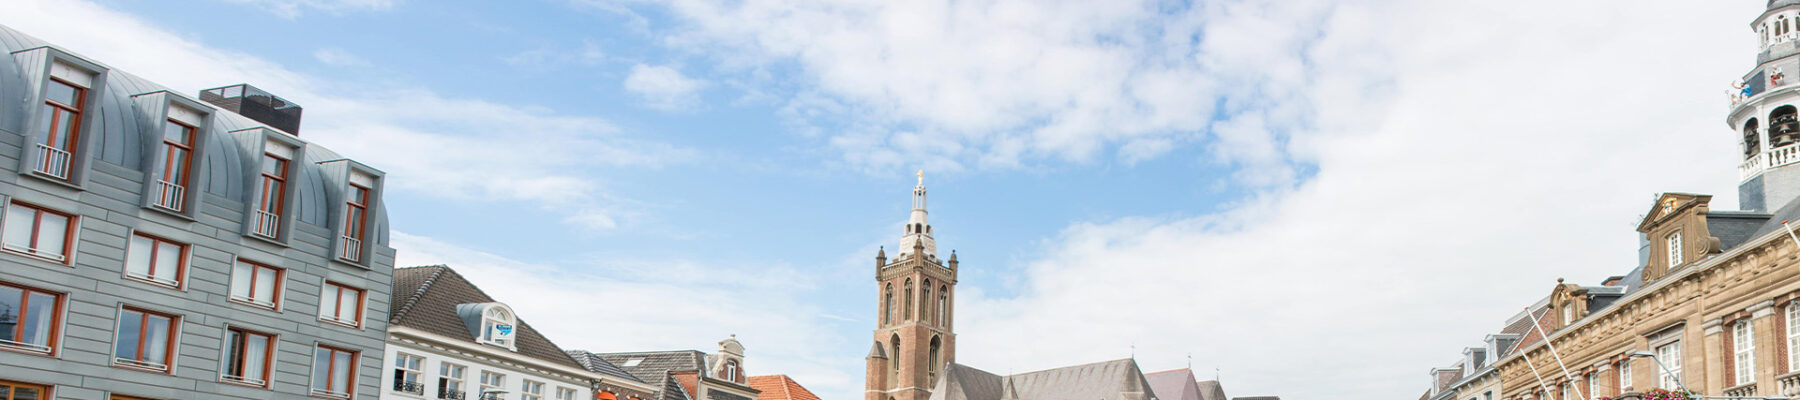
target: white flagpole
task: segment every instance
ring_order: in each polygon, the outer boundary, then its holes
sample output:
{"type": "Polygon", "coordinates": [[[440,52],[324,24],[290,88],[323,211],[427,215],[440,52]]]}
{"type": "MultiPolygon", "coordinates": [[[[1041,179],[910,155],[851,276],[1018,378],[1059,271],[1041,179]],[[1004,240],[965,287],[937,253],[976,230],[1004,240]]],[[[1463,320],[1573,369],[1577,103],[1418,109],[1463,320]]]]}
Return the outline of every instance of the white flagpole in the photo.
{"type": "Polygon", "coordinates": [[[1528,306],[1525,309],[1527,316],[1531,318],[1534,326],[1540,334],[1550,352],[1558,363],[1570,385],[1574,387],[1578,398],[1586,399],[1578,385],[1573,384],[1574,380],[1572,375],[1560,358],[1553,345],[1551,339],[1543,329],[1540,322],[1535,316],[1528,306]]]}
{"type": "MultiPolygon", "coordinates": [[[[1553,398],[1553,394],[1550,389],[1544,381],[1538,371],[1533,364],[1528,354],[1528,351],[1520,354],[1524,357],[1526,363],[1533,373],[1541,387],[1544,391],[1546,396],[1553,398]]],[[[1535,399],[1538,400],[1544,400],[1542,399],[1535,399]]]]}
{"type": "Polygon", "coordinates": [[[1787,223],[1790,221],[1783,220],[1782,224],[1791,238],[1797,246],[1800,246],[1800,236],[1796,236],[1794,229],[1787,223]]]}

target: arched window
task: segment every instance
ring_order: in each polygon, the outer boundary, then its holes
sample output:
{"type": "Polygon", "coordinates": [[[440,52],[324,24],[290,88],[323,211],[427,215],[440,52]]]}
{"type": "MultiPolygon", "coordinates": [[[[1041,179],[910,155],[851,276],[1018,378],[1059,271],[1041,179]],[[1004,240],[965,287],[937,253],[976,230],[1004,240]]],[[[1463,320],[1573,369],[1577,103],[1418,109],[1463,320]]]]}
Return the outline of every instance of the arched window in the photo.
{"type": "Polygon", "coordinates": [[[1776,108],[1769,116],[1768,129],[1769,144],[1773,149],[1793,144],[1800,138],[1800,120],[1797,120],[1796,109],[1792,104],[1776,108]]]}
{"type": "Polygon", "coordinates": [[[725,367],[724,376],[727,381],[738,382],[739,366],[736,360],[727,360],[725,367]]]}
{"type": "Polygon", "coordinates": [[[943,327],[947,326],[947,310],[948,299],[947,296],[947,286],[940,285],[938,301],[937,300],[936,325],[943,327]]]}
{"type": "Polygon", "coordinates": [[[1753,156],[1760,153],[1760,148],[1759,131],[1760,125],[1758,119],[1752,118],[1745,123],[1743,133],[1743,151],[1746,156],[1753,156]]]}
{"type": "Polygon", "coordinates": [[[888,325],[892,323],[893,306],[894,300],[893,286],[890,282],[886,287],[884,304],[881,311],[882,313],[882,321],[883,325],[888,325]]]}
{"type": "Polygon", "coordinates": [[[933,298],[931,294],[931,281],[927,279],[923,281],[922,288],[923,292],[921,298],[925,303],[921,311],[921,320],[926,321],[934,321],[931,312],[933,308],[930,304],[933,298]]]}
{"type": "Polygon", "coordinates": [[[904,300],[905,302],[903,320],[911,320],[913,317],[913,311],[915,298],[914,291],[914,284],[910,278],[905,281],[903,289],[905,295],[904,300]]]}
{"type": "Polygon", "coordinates": [[[888,384],[890,388],[897,383],[898,370],[900,369],[901,351],[901,344],[900,339],[897,335],[893,335],[890,340],[892,350],[889,354],[891,364],[888,375],[888,384]]]}
{"type": "Polygon", "coordinates": [[[1789,27],[1786,15],[1782,15],[1776,17],[1775,24],[1775,35],[1778,36],[1785,35],[1789,31],[1789,27]]]}
{"type": "Polygon", "coordinates": [[[941,341],[939,337],[934,336],[931,340],[930,347],[928,370],[928,384],[934,384],[938,371],[941,366],[941,341]]]}
{"type": "Polygon", "coordinates": [[[515,332],[515,320],[513,315],[510,311],[503,307],[497,305],[488,307],[483,313],[480,342],[512,348],[513,336],[515,332]]]}

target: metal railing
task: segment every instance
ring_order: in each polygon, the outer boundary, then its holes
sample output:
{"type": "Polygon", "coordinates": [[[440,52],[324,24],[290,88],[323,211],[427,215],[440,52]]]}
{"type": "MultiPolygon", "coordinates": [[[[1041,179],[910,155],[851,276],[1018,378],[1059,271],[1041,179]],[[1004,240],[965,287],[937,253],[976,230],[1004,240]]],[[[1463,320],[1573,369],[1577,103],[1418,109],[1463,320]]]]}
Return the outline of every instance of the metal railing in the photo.
{"type": "Polygon", "coordinates": [[[362,251],[362,241],[358,239],[347,236],[341,236],[340,239],[341,244],[339,257],[347,261],[354,262],[360,262],[362,251]]]}
{"type": "Polygon", "coordinates": [[[40,160],[35,171],[60,179],[65,180],[69,179],[69,175],[72,158],[72,153],[43,143],[37,144],[40,155],[40,160]]]}
{"type": "Polygon", "coordinates": [[[159,371],[168,371],[168,365],[164,364],[131,359],[115,358],[116,363],[138,368],[149,369],[159,371]]]}
{"type": "Polygon", "coordinates": [[[171,286],[179,286],[179,282],[173,279],[165,279],[145,274],[134,272],[130,272],[128,271],[126,276],[155,283],[171,286]]]}
{"type": "Polygon", "coordinates": [[[278,239],[279,231],[279,215],[262,210],[256,210],[255,214],[256,218],[252,233],[272,239],[278,239]]]}
{"type": "Polygon", "coordinates": [[[467,392],[449,388],[444,388],[437,394],[437,398],[448,400],[465,400],[467,392]]]}
{"type": "Polygon", "coordinates": [[[393,390],[399,392],[417,394],[422,395],[424,390],[424,385],[416,382],[396,381],[393,390]]]}
{"type": "Polygon", "coordinates": [[[315,395],[338,398],[349,398],[350,394],[347,392],[338,392],[325,389],[313,388],[309,391],[315,395]]]}
{"type": "Polygon", "coordinates": [[[65,261],[65,255],[53,253],[49,253],[41,249],[36,249],[27,247],[8,244],[3,246],[5,249],[33,256],[52,260],[57,262],[61,262],[65,261]]]}
{"type": "Polygon", "coordinates": [[[156,200],[153,204],[158,207],[178,212],[182,211],[185,197],[185,187],[170,182],[158,180],[155,183],[158,189],[158,195],[156,200]]]}
{"type": "Polygon", "coordinates": [[[259,386],[264,386],[268,383],[261,379],[230,375],[222,375],[221,380],[229,382],[239,383],[248,385],[259,386]]]}
{"type": "Polygon", "coordinates": [[[50,347],[31,343],[19,342],[10,340],[0,339],[0,346],[16,348],[21,349],[38,352],[49,353],[54,350],[50,347]]]}

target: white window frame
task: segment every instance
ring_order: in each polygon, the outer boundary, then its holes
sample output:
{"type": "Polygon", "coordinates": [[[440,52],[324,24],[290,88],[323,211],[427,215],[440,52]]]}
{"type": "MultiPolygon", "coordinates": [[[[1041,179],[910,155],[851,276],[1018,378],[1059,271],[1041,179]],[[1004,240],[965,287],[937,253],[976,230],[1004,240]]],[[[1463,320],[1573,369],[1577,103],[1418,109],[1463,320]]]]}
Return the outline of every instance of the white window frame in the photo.
{"type": "Polygon", "coordinates": [[[470,400],[488,400],[479,397],[489,389],[505,390],[505,381],[506,375],[499,372],[483,370],[479,376],[479,386],[482,390],[477,393],[478,397],[470,400]],[[490,377],[493,377],[493,382],[490,383],[490,377]]]}
{"type": "Polygon", "coordinates": [[[394,377],[395,382],[389,389],[396,392],[417,394],[422,396],[425,386],[424,367],[427,363],[425,357],[404,352],[396,352],[396,358],[393,367],[396,373],[394,377]],[[406,383],[406,376],[413,377],[412,382],[418,388],[417,392],[409,391],[400,389],[401,384],[406,383]]]}
{"type": "Polygon", "coordinates": [[[556,400],[576,400],[580,397],[579,393],[576,389],[565,387],[556,387],[556,400]]]}
{"type": "Polygon", "coordinates": [[[522,384],[520,400],[542,400],[546,383],[525,379],[522,384]]]}
{"type": "Polygon", "coordinates": [[[516,314],[506,307],[495,304],[482,311],[481,337],[477,338],[477,342],[501,346],[510,349],[516,349],[516,339],[519,334],[516,314]],[[511,326],[513,331],[508,338],[500,338],[497,329],[502,324],[511,326]],[[502,315],[495,315],[496,312],[503,313],[502,315]]]}
{"type": "Polygon", "coordinates": [[[1682,341],[1678,339],[1655,347],[1657,358],[1662,364],[1658,370],[1658,383],[1662,389],[1679,390],[1682,386],[1680,382],[1684,372],[1681,365],[1682,351],[1682,341]]]}
{"type": "Polygon", "coordinates": [[[1601,397],[1598,393],[1600,388],[1600,373],[1596,371],[1587,374],[1584,378],[1587,384],[1587,390],[1586,394],[1587,398],[1597,400],[1601,397]]]}
{"type": "Polygon", "coordinates": [[[1621,362],[1620,362],[1616,372],[1618,375],[1620,390],[1623,391],[1632,386],[1632,370],[1633,358],[1628,358],[1621,362]]]}
{"type": "Polygon", "coordinates": [[[466,377],[468,369],[466,365],[459,364],[448,362],[441,362],[439,370],[437,388],[439,392],[437,398],[447,398],[447,389],[466,394],[466,377]]]}
{"type": "Polygon", "coordinates": [[[1743,319],[1736,322],[1733,326],[1733,352],[1735,376],[1734,380],[1737,385],[1749,384],[1755,380],[1755,353],[1753,324],[1747,319],[1743,319]]]}
{"type": "Polygon", "coordinates": [[[1665,243],[1668,265],[1671,268],[1681,265],[1685,260],[1683,252],[1682,239],[1682,232],[1678,230],[1668,235],[1665,239],[1665,243]]]}

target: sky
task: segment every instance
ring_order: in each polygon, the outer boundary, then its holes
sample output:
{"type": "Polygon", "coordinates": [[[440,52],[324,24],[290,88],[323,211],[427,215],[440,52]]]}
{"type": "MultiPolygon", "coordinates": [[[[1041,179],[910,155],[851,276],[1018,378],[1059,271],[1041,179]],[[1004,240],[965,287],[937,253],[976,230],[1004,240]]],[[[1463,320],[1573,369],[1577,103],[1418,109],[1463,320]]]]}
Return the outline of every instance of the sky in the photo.
{"type": "Polygon", "coordinates": [[[0,23],[185,93],[246,81],[307,107],[300,136],[388,172],[385,204],[400,265],[449,264],[565,348],[600,352],[714,348],[733,333],[745,344],[749,374],[788,374],[829,400],[861,398],[863,362],[875,323],[874,253],[898,245],[916,171],[924,171],[939,250],[959,253],[957,362],[1004,374],[1134,356],[1147,372],[1190,366],[1237,397],[1408,399],[1425,392],[1430,367],[1449,365],[1524,306],[1546,296],[1558,277],[1592,285],[1635,266],[1637,221],[1659,192],[1710,193],[1716,209],[1735,209],[1736,137],[1725,124],[1728,84],[1753,66],[1757,39],[1747,25],[1764,7],[1758,0],[1613,2],[1420,0],[1034,0],[731,0],[192,0],[0,0],[0,23]]]}

